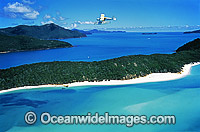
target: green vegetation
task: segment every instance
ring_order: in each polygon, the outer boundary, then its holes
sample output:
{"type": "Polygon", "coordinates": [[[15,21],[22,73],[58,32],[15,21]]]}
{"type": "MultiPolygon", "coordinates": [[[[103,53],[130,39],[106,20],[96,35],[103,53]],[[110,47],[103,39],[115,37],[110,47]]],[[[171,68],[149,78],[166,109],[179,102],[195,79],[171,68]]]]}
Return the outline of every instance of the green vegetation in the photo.
{"type": "Polygon", "coordinates": [[[15,27],[11,27],[0,29],[0,33],[2,33],[11,36],[15,36],[19,35],[28,36],[40,39],[58,39],[75,38],[86,37],[86,35],[78,31],[74,31],[63,28],[55,24],[51,23],[52,24],[48,24],[40,26],[34,26],[20,25],[15,27]]]}
{"type": "Polygon", "coordinates": [[[40,49],[57,48],[72,47],[72,45],[66,42],[54,40],[42,40],[26,36],[9,36],[2,34],[0,34],[0,52],[12,52],[19,51],[36,50],[40,49]]]}
{"type": "MultiPolygon", "coordinates": [[[[200,49],[195,49],[189,50],[185,48],[174,54],[164,54],[142,55],[134,55],[117,58],[103,61],[95,62],[71,62],[67,61],[63,62],[49,62],[37,63],[28,65],[24,65],[7,69],[0,70],[0,90],[7,89],[17,87],[30,85],[30,86],[34,85],[51,84],[63,84],[75,82],[90,81],[116,80],[122,80],[136,78],[141,76],[145,76],[151,73],[164,73],[169,72],[176,73],[181,71],[184,64],[187,64],[193,62],[200,62],[200,49]]],[[[200,45],[199,40],[194,40],[196,41],[191,42],[190,47],[196,47],[194,42],[198,42],[198,45],[200,45]]]]}
{"type": "Polygon", "coordinates": [[[198,38],[194,40],[190,42],[189,42],[182,46],[177,49],[176,52],[178,52],[186,50],[191,50],[200,49],[200,39],[198,38]]]}

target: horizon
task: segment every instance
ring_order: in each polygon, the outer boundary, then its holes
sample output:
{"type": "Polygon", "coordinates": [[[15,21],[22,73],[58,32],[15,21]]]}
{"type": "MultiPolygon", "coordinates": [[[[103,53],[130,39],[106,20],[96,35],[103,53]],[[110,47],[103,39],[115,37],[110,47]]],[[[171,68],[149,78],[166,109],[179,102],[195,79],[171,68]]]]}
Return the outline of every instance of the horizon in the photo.
{"type": "Polygon", "coordinates": [[[183,26],[171,26],[155,27],[133,27],[117,28],[96,28],[86,29],[72,28],[70,29],[63,26],[59,25],[55,23],[47,23],[43,25],[31,24],[32,25],[28,24],[14,25],[6,27],[0,27],[0,29],[2,29],[11,27],[24,26],[42,26],[50,24],[54,24],[66,29],[72,30],[74,29],[86,31],[94,30],[97,29],[95,30],[108,31],[118,31],[135,32],[182,32],[189,31],[198,30],[200,29],[200,25],[194,26],[187,26],[189,25],[183,26]],[[175,29],[176,30],[171,30],[171,29],[175,29]],[[150,29],[152,30],[147,30],[150,29]],[[134,30],[135,29],[137,30],[134,30]]]}
{"type": "Polygon", "coordinates": [[[62,27],[70,29],[76,28],[82,30],[100,29],[111,30],[120,30],[134,32],[141,31],[157,32],[161,31],[174,32],[178,31],[180,32],[200,29],[200,16],[198,15],[200,12],[200,0],[160,0],[162,1],[157,0],[153,1],[147,0],[139,1],[141,0],[114,0],[104,1],[106,0],[98,1],[89,0],[83,1],[79,0],[71,1],[63,1],[59,0],[56,3],[52,1],[46,0],[41,1],[37,0],[9,0],[1,2],[0,7],[0,28],[13,27],[19,25],[42,25],[50,23],[54,23],[62,27]],[[105,13],[106,16],[110,17],[115,16],[117,19],[117,21],[113,21],[109,24],[101,25],[94,25],[96,18],[100,16],[101,13],[105,13]]]}

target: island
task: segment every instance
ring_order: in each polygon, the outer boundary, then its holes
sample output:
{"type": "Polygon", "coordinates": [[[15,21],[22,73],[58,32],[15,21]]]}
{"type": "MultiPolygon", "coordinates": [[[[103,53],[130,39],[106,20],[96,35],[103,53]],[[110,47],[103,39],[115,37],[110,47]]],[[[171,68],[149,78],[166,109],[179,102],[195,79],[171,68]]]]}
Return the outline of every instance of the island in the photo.
{"type": "Polygon", "coordinates": [[[77,38],[86,37],[86,35],[78,31],[74,31],[67,29],[64,28],[57,25],[53,23],[49,24],[48,24],[40,26],[36,26],[20,25],[15,27],[11,27],[5,28],[0,29],[0,33],[3,34],[7,35],[12,36],[20,35],[27,36],[40,39],[62,39],[73,38],[77,38]]]}
{"type": "Polygon", "coordinates": [[[48,49],[57,48],[68,48],[73,46],[70,43],[62,41],[54,40],[43,40],[31,37],[25,36],[10,36],[3,34],[0,33],[0,53],[17,52],[21,51],[38,50],[48,49]]]}
{"type": "Polygon", "coordinates": [[[200,33],[200,30],[196,30],[194,31],[184,32],[184,34],[196,33],[200,33]]]}
{"type": "Polygon", "coordinates": [[[184,65],[196,62],[200,62],[200,39],[195,39],[195,40],[185,44],[176,50],[176,53],[170,54],[163,54],[141,55],[131,55],[112,59],[100,61],[88,62],[74,62],[66,61],[44,62],[24,65],[0,70],[0,90],[4,90],[12,88],[27,86],[34,86],[50,84],[62,85],[77,82],[82,82],[86,81],[91,82],[97,82],[115,80],[128,80],[143,77],[148,75],[152,73],[180,73],[183,69],[184,65]]]}
{"type": "Polygon", "coordinates": [[[74,31],[78,31],[82,33],[87,34],[100,33],[126,33],[126,31],[108,31],[95,29],[85,31],[83,30],[75,29],[71,29],[74,31]]]}
{"type": "Polygon", "coordinates": [[[158,33],[156,33],[142,33],[142,35],[154,35],[158,33]]]}

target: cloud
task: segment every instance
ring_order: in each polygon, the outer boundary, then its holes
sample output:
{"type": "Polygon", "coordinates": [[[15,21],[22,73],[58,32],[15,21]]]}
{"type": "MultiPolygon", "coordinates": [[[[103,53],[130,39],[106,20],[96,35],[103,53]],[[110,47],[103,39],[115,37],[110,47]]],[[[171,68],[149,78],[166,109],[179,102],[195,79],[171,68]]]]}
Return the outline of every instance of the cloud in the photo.
{"type": "Polygon", "coordinates": [[[33,20],[31,19],[36,19],[39,14],[40,13],[36,11],[32,11],[34,12],[25,13],[23,16],[24,19],[30,19],[33,20]]]}
{"type": "Polygon", "coordinates": [[[76,28],[77,26],[77,24],[76,23],[72,23],[71,26],[71,28],[76,28]]]}
{"type": "Polygon", "coordinates": [[[77,21],[74,23],[79,24],[84,24],[89,25],[89,24],[93,25],[95,22],[90,21],[86,21],[80,22],[82,21],[77,21]]]}
{"type": "Polygon", "coordinates": [[[23,5],[22,3],[16,2],[14,3],[8,3],[6,7],[5,5],[4,9],[3,7],[5,15],[11,18],[21,18],[26,20],[30,20],[37,19],[37,17],[39,14],[39,12],[35,10],[28,6],[23,5]]]}
{"type": "Polygon", "coordinates": [[[46,19],[50,19],[51,17],[51,16],[47,14],[42,18],[46,19]]]}
{"type": "MultiPolygon", "coordinates": [[[[75,21],[75,22],[70,25],[71,26],[65,27],[63,28],[70,29],[71,29],[79,27],[79,25],[86,24],[87,25],[92,24],[92,25],[96,22],[88,21],[75,21]]],[[[66,24],[68,23],[64,23],[62,24],[66,24]]]]}
{"type": "Polygon", "coordinates": [[[65,21],[65,18],[61,16],[59,16],[59,20],[63,21],[64,19],[65,21]]]}
{"type": "Polygon", "coordinates": [[[42,25],[54,23],[54,22],[50,20],[50,21],[45,22],[41,22],[42,25]]]}
{"type": "Polygon", "coordinates": [[[22,0],[23,3],[28,4],[34,4],[34,2],[32,2],[29,0],[22,0]]]}
{"type": "Polygon", "coordinates": [[[66,29],[72,29],[77,27],[79,26],[75,23],[73,23],[68,27],[63,27],[66,29]]]}
{"type": "Polygon", "coordinates": [[[9,12],[18,13],[22,13],[31,12],[31,9],[30,9],[22,4],[17,2],[13,4],[8,3],[8,4],[5,8],[4,6],[4,11],[9,12]]]}
{"type": "Polygon", "coordinates": [[[55,17],[51,18],[56,21],[56,18],[55,17]]]}

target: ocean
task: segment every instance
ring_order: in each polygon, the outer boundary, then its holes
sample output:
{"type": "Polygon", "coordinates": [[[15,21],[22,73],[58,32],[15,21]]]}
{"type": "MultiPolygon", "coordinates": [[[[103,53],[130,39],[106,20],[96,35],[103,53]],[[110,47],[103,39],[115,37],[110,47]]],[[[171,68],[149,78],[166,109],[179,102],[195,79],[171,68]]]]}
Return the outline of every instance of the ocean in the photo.
{"type": "Polygon", "coordinates": [[[97,61],[115,58],[118,57],[130,55],[145,54],[154,54],[159,53],[163,54],[168,53],[172,53],[179,47],[186,43],[199,37],[199,34],[184,34],[181,32],[159,32],[158,34],[148,35],[142,35],[142,33],[133,33],[129,32],[127,33],[97,33],[84,38],[80,38],[66,39],[61,41],[66,41],[71,43],[75,47],[69,48],[62,48],[45,50],[33,51],[17,52],[5,54],[0,54],[0,69],[4,69],[6,68],[13,67],[21,65],[41,62],[64,61],[97,61]]]}
{"type": "MultiPolygon", "coordinates": [[[[67,89],[57,88],[46,88],[14,91],[9,93],[0,94],[0,131],[17,132],[15,131],[25,132],[46,131],[55,132],[59,131],[88,132],[108,132],[112,131],[117,132],[140,131],[142,132],[151,131],[200,131],[199,120],[200,122],[200,81],[200,65],[192,67],[191,74],[183,78],[176,80],[161,82],[156,82],[126,85],[100,86],[87,86],[71,87],[67,89]],[[24,120],[25,113],[29,111],[34,111],[38,116],[44,112],[48,112],[52,115],[86,115],[89,111],[93,114],[96,112],[103,114],[108,111],[110,115],[145,115],[149,116],[154,115],[176,115],[176,125],[171,125],[159,124],[153,125],[135,125],[131,127],[127,127],[124,125],[75,125],[55,124],[43,125],[38,119],[34,125],[27,125],[24,120]]],[[[195,34],[169,33],[160,33],[156,35],[142,35],[139,33],[126,33],[122,34],[95,34],[84,38],[70,39],[64,40],[72,43],[75,47],[67,49],[56,49],[40,51],[33,51],[5,54],[1,54],[0,58],[5,58],[1,63],[3,68],[13,67],[12,66],[36,62],[45,61],[63,60],[62,59],[77,61],[94,61],[127,55],[134,54],[171,53],[173,53],[175,49],[187,42],[199,37],[195,34]],[[33,56],[28,63],[28,55],[28,54],[33,56]],[[27,59],[17,60],[24,56],[27,59]],[[6,60],[10,56],[10,61],[6,60]],[[37,57],[41,57],[37,61],[37,57]],[[64,55],[66,53],[65,57],[60,55],[64,55]]]]}

